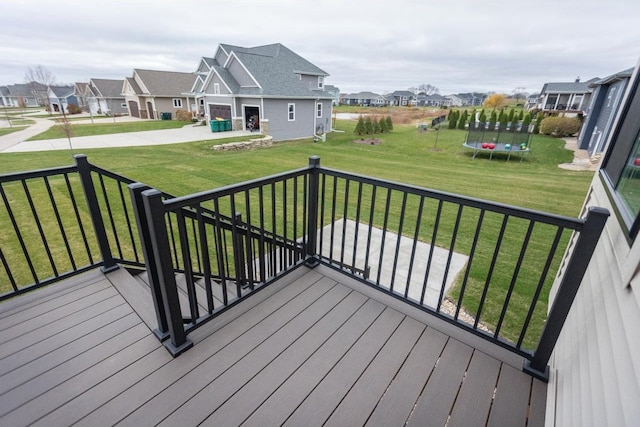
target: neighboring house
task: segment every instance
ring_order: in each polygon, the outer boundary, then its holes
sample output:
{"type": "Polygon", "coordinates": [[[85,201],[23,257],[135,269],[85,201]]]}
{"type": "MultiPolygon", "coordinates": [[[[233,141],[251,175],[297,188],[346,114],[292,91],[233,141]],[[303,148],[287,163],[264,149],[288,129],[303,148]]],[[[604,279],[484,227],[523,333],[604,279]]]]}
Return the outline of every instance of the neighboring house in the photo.
{"type": "Polygon", "coordinates": [[[396,105],[401,106],[406,106],[411,105],[411,101],[414,97],[414,93],[410,91],[394,91],[391,95],[395,98],[396,101],[396,105]]]}
{"type": "Polygon", "coordinates": [[[545,83],[540,93],[540,102],[539,107],[542,111],[554,113],[562,112],[569,116],[574,116],[581,115],[589,104],[592,91],[590,87],[591,83],[598,80],[597,77],[582,83],[578,77],[574,82],[555,82],[545,83]]]}
{"type": "Polygon", "coordinates": [[[451,107],[460,107],[464,105],[464,101],[462,98],[455,94],[450,94],[452,95],[448,95],[445,97],[449,100],[444,104],[451,107]]]}
{"type": "Polygon", "coordinates": [[[0,105],[3,106],[8,106],[8,102],[9,90],[6,86],[0,86],[0,105]]]}
{"type": "Polygon", "coordinates": [[[324,87],[326,92],[327,92],[331,95],[333,99],[332,100],[333,106],[335,106],[339,105],[340,101],[340,90],[336,86],[330,85],[325,85],[324,87]]]}
{"type": "Polygon", "coordinates": [[[86,90],[88,83],[80,82],[76,82],[74,85],[74,94],[78,102],[78,106],[84,111],[88,111],[88,104],[86,98],[86,90]]]}
{"type": "Polygon", "coordinates": [[[356,106],[354,105],[363,106],[369,106],[374,105],[374,100],[378,99],[381,95],[371,92],[364,91],[345,95],[342,100],[343,105],[349,105],[356,106]]]}
{"type": "Polygon", "coordinates": [[[121,93],[122,92],[123,80],[101,79],[90,79],[86,87],[85,96],[89,110],[93,114],[122,115],[128,113],[124,97],[121,93]]]}
{"type": "MultiPolygon", "coordinates": [[[[547,397],[547,420],[557,426],[637,426],[640,419],[640,240],[638,233],[640,226],[640,194],[637,190],[640,172],[635,160],[640,157],[640,78],[637,66],[627,86],[623,100],[605,144],[606,150],[600,170],[596,174],[588,191],[584,209],[594,206],[604,207],[611,212],[571,308],[550,360],[550,378],[547,397]]],[[[557,286],[557,281],[549,298],[549,307],[553,305],[557,286]]],[[[600,85],[605,92],[609,87],[600,85]]]]}
{"type": "Polygon", "coordinates": [[[473,93],[461,93],[457,94],[457,98],[461,100],[462,104],[461,106],[481,106],[487,98],[487,94],[481,93],[471,92],[473,93]]]}
{"type": "Polygon", "coordinates": [[[129,115],[133,117],[156,119],[161,119],[161,113],[171,113],[171,117],[175,118],[177,110],[183,110],[191,112],[195,110],[195,97],[183,95],[192,89],[196,75],[192,73],[165,71],[134,69],[132,77],[128,77],[124,80],[121,90],[124,96],[129,115]]]}
{"type": "Polygon", "coordinates": [[[633,72],[633,67],[629,69],[619,72],[599,80],[592,82],[589,86],[592,91],[591,99],[588,107],[585,111],[585,119],[580,133],[578,139],[579,148],[588,150],[591,156],[603,151],[604,147],[612,128],[614,119],[620,107],[625,90],[633,72]]]}
{"type": "Polygon", "coordinates": [[[432,95],[427,95],[424,101],[423,105],[427,106],[431,106],[440,107],[446,105],[447,105],[447,98],[439,94],[430,94],[432,95]]]}
{"type": "Polygon", "coordinates": [[[371,101],[371,106],[382,107],[389,106],[393,106],[397,105],[397,102],[394,96],[390,94],[385,94],[387,95],[379,95],[371,101]]]}
{"type": "Polygon", "coordinates": [[[80,105],[75,94],[74,86],[48,86],[49,107],[51,112],[68,112],[68,106],[72,104],[78,106],[80,105]]]}
{"type": "Polygon", "coordinates": [[[540,105],[541,99],[540,94],[534,94],[536,95],[531,95],[527,97],[524,108],[528,111],[531,110],[535,108],[539,108],[539,103],[540,105]]]}
{"type": "Polygon", "coordinates": [[[202,57],[196,71],[197,77],[189,94],[195,98],[198,106],[203,106],[206,119],[219,118],[232,121],[232,130],[253,129],[259,128],[262,133],[272,136],[274,140],[282,140],[308,137],[331,130],[331,118],[333,95],[325,91],[324,80],[329,74],[281,44],[280,43],[249,48],[223,44],[219,45],[213,58],[202,57]]]}
{"type": "Polygon", "coordinates": [[[40,106],[40,103],[38,95],[39,92],[46,92],[47,88],[43,85],[35,82],[24,84],[14,84],[5,86],[6,95],[3,96],[5,104],[4,105],[11,107],[36,107],[40,106]]]}

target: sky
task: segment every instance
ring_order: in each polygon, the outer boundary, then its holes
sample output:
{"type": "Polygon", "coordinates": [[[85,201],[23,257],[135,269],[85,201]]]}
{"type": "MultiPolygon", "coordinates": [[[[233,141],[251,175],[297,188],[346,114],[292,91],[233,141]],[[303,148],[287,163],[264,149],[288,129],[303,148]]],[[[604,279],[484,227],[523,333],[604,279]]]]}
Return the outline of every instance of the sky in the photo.
{"type": "Polygon", "coordinates": [[[24,83],[27,68],[41,65],[50,70],[58,83],[86,82],[91,78],[123,79],[132,75],[133,68],[190,72],[195,71],[201,56],[213,56],[219,43],[250,47],[280,42],[330,74],[324,83],[336,86],[344,93],[371,91],[380,94],[427,84],[437,87],[442,95],[461,92],[538,93],[545,82],[564,82],[604,77],[636,65],[640,56],[640,0],[538,0],[534,1],[424,0],[363,1],[357,0],[171,0],[112,0],[108,2],[85,0],[0,0],[0,85],[24,83]]]}

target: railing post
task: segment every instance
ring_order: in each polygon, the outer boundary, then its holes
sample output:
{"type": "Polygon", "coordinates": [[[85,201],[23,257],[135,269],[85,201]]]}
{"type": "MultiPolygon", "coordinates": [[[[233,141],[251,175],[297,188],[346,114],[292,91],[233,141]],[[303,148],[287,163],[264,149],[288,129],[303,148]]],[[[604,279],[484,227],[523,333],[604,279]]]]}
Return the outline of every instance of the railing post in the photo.
{"type": "Polygon", "coordinates": [[[238,227],[242,224],[242,218],[241,213],[237,212],[234,215],[234,220],[232,224],[233,253],[237,284],[243,289],[246,287],[247,283],[245,272],[245,258],[244,254],[245,246],[243,241],[243,237],[238,227]]]}
{"type": "Polygon", "coordinates": [[[307,242],[305,250],[306,264],[312,268],[318,265],[319,261],[317,255],[318,211],[319,185],[319,179],[320,157],[312,155],[309,159],[309,173],[308,196],[308,210],[307,233],[307,242]]]}
{"type": "Polygon", "coordinates": [[[106,273],[120,268],[113,258],[110,247],[106,231],[102,217],[91,175],[91,168],[86,156],[82,154],[74,155],[74,156],[83,191],[88,205],[89,212],[99,248],[103,262],[102,272],[106,273]]]}
{"type": "Polygon", "coordinates": [[[193,343],[187,337],[184,327],[171,255],[168,235],[165,220],[165,215],[161,192],[153,189],[141,192],[148,229],[144,232],[148,234],[158,276],[158,283],[161,293],[170,339],[165,345],[171,354],[175,357],[192,347],[193,343]]]}
{"type": "Polygon", "coordinates": [[[162,300],[162,295],[158,279],[158,273],[155,258],[153,254],[151,239],[142,197],[142,192],[151,188],[141,183],[131,183],[128,187],[132,202],[134,214],[138,230],[147,272],[149,278],[152,297],[158,325],[158,327],[152,331],[161,342],[169,337],[169,331],[165,312],[162,300]]]}
{"type": "Polygon", "coordinates": [[[548,381],[548,363],[576,295],[605,225],[606,221],[610,214],[608,210],[598,207],[589,207],[585,223],[579,236],[575,247],[559,285],[557,293],[553,302],[537,347],[531,360],[525,363],[524,371],[544,381],[548,381]]]}

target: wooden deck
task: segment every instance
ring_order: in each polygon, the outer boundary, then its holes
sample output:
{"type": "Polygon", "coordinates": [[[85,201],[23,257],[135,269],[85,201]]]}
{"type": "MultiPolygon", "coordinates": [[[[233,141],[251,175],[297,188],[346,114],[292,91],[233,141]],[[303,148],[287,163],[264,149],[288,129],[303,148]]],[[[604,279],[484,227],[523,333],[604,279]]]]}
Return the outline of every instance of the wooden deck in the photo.
{"type": "Polygon", "coordinates": [[[174,360],[147,327],[155,319],[138,281],[121,269],[106,276],[95,271],[0,304],[0,426],[38,425],[47,426],[155,425],[272,426],[363,426],[475,426],[543,426],[547,385],[521,372],[522,359],[323,266],[312,270],[301,267],[189,335],[196,346],[174,360]]]}

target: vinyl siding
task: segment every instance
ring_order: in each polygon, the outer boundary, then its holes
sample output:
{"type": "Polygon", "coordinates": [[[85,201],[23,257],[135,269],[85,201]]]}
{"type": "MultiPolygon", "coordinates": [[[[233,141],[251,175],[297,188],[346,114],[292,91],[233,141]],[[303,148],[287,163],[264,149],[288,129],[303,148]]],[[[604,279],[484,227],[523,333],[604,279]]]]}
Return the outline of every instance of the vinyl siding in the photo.
{"type": "Polygon", "coordinates": [[[315,107],[316,103],[315,100],[290,100],[286,99],[282,100],[268,99],[264,99],[264,118],[269,120],[269,134],[276,140],[283,140],[310,137],[314,135],[314,119],[316,112],[315,107]],[[288,112],[287,107],[289,103],[295,103],[295,121],[288,121],[288,112]]]}
{"type": "MultiPolygon", "coordinates": [[[[640,244],[637,240],[630,248],[616,217],[612,215],[609,219],[563,329],[551,360],[552,375],[549,390],[554,390],[547,405],[547,425],[572,426],[636,425],[640,417],[640,335],[640,279],[629,280],[640,264],[640,244]]],[[[596,177],[592,185],[592,191],[587,206],[602,206],[614,212],[600,178],[596,177]]]]}
{"type": "MultiPolygon", "coordinates": [[[[234,58],[227,67],[229,71],[240,85],[240,86],[255,87],[257,86],[255,82],[251,76],[247,72],[240,62],[234,58]]],[[[213,89],[212,84],[209,90],[212,91],[213,89]]]]}

